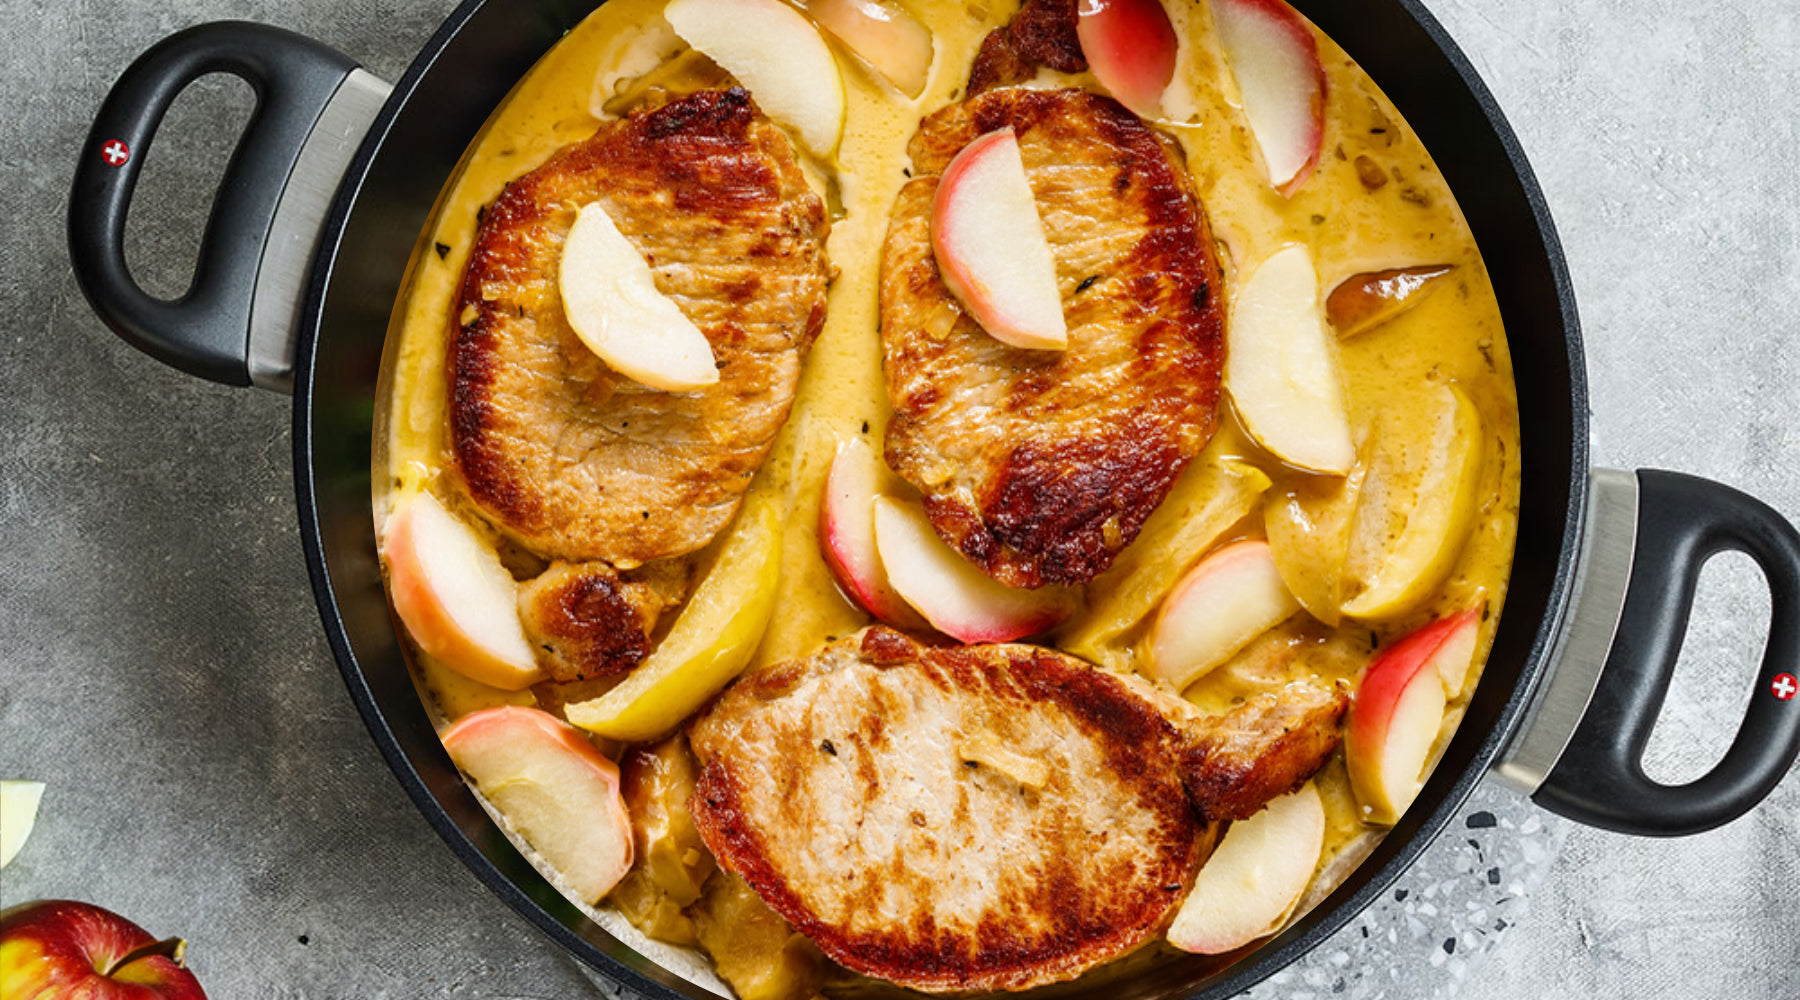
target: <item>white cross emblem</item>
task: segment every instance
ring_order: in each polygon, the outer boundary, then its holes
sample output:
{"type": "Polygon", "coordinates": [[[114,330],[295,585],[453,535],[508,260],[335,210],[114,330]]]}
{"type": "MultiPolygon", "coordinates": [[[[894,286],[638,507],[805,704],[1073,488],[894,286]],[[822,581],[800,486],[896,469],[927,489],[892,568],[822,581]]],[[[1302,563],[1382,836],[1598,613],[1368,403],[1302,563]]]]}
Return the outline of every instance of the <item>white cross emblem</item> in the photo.
{"type": "Polygon", "coordinates": [[[117,167],[122,165],[130,159],[129,147],[120,140],[115,139],[109,141],[103,146],[101,155],[108,165],[117,167]]]}
{"type": "Polygon", "coordinates": [[[1783,701],[1791,701],[1800,690],[1800,683],[1793,675],[1784,673],[1776,677],[1771,685],[1772,692],[1777,699],[1783,701]]]}

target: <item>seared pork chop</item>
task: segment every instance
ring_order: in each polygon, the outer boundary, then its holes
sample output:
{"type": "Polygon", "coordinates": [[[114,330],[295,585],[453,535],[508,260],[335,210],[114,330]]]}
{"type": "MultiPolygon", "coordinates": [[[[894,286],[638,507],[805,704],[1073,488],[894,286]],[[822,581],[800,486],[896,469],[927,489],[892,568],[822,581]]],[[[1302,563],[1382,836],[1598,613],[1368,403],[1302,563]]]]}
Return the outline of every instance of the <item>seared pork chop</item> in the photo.
{"type": "Polygon", "coordinates": [[[468,495],[497,527],[548,558],[604,561],[618,569],[695,551],[728,523],[790,409],[804,356],[823,324],[829,275],[824,246],[829,226],[821,199],[809,188],[787,139],[757,111],[743,90],[701,92],[608,124],[516,180],[486,210],[461,288],[449,354],[449,409],[455,466],[468,495]],[[719,369],[720,382],[692,392],[665,392],[632,381],[613,371],[578,339],[563,315],[558,280],[562,245],[581,206],[597,201],[649,263],[657,285],[707,337],[719,369]]]}
{"type": "Polygon", "coordinates": [[[900,193],[885,246],[881,279],[881,319],[885,377],[895,416],[886,436],[888,463],[924,494],[926,511],[939,535],[1001,583],[1017,587],[1086,582],[1110,565],[1214,431],[1222,360],[1223,299],[1220,270],[1207,221],[1172,146],[1113,100],[1084,92],[1011,89],[991,91],[927,117],[910,145],[915,177],[900,193]],[[1014,128],[1055,262],[1070,338],[1067,352],[1027,350],[1000,343],[961,308],[941,277],[931,244],[931,210],[940,172],[974,137],[1009,125],[1014,128]]]}
{"type": "Polygon", "coordinates": [[[1089,68],[1077,32],[1077,0],[1027,0],[1008,25],[990,32],[984,39],[971,68],[967,91],[970,97],[998,87],[1024,82],[1032,78],[1041,65],[1065,73],[1079,73],[1089,68]]]}
{"type": "Polygon", "coordinates": [[[1188,789],[1209,759],[1192,753],[1206,722],[1138,683],[1056,652],[1024,645],[930,647],[878,626],[807,658],[782,663],[738,682],[689,731],[702,771],[689,810],[721,866],[745,879],[775,910],[846,968],[927,992],[1020,989],[1074,977],[1152,940],[1167,928],[1217,833],[1188,789]]]}

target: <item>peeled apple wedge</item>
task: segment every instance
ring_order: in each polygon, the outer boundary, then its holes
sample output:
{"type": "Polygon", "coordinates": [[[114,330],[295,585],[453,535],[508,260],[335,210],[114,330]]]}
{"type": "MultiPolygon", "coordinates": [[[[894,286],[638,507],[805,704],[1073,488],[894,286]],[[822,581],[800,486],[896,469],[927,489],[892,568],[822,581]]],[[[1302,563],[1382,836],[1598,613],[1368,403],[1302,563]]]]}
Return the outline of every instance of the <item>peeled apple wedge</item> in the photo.
{"type": "Polygon", "coordinates": [[[1356,460],[1335,343],[1325,323],[1312,256],[1304,244],[1292,244],[1271,254],[1242,281],[1234,298],[1227,333],[1225,384],[1242,423],[1256,441],[1281,460],[1308,471],[1339,476],[1349,473],[1356,460]]]}
{"type": "Polygon", "coordinates": [[[643,384],[666,391],[683,392],[719,382],[719,376],[710,345],[702,332],[683,314],[677,304],[657,289],[648,263],[597,202],[582,206],[564,245],[559,268],[559,290],[567,321],[585,345],[617,372],[643,384]]]}
{"type": "Polygon", "coordinates": [[[672,0],[664,10],[664,17],[680,37],[736,77],[749,90],[758,107],[773,120],[794,130],[811,153],[828,158],[837,148],[844,127],[846,104],[844,84],[836,59],[818,30],[799,11],[776,0],[672,0]]]}
{"type": "Polygon", "coordinates": [[[1343,595],[1343,576],[1353,519],[1364,470],[1360,464],[1342,479],[1316,479],[1298,484],[1284,492],[1271,494],[1263,506],[1264,525],[1271,555],[1285,585],[1310,615],[1327,625],[1339,624],[1343,595]]]}
{"type": "Polygon", "coordinates": [[[818,25],[834,36],[905,96],[916,99],[925,87],[933,59],[934,43],[932,33],[902,7],[883,0],[809,0],[805,6],[818,25]]]}
{"type": "Polygon", "coordinates": [[[0,868],[10,863],[23,846],[33,827],[38,809],[45,787],[44,783],[30,780],[0,780],[0,868]]]}
{"type": "Polygon", "coordinates": [[[1366,446],[1370,453],[1351,528],[1344,573],[1346,599],[1341,610],[1348,617],[1369,620],[1393,619],[1412,611],[1430,597],[1450,573],[1471,531],[1478,504],[1485,458],[1484,426],[1477,406],[1458,385],[1433,383],[1418,400],[1395,401],[1400,413],[1384,414],[1366,446]]]}
{"type": "Polygon", "coordinates": [[[564,714],[572,724],[603,736],[628,743],[643,743],[668,732],[737,676],[752,657],[773,615],[779,584],[786,509],[778,490],[753,490],[745,500],[732,533],[715,563],[677,619],[670,632],[626,680],[599,698],[565,706],[564,714]]]}
{"type": "Polygon", "coordinates": [[[391,594],[396,613],[419,648],[449,668],[483,684],[506,691],[522,690],[543,678],[517,612],[517,586],[489,541],[427,493],[420,493],[390,519],[383,550],[388,566],[391,594]]]}
{"type": "Polygon", "coordinates": [[[1168,932],[1169,943],[1183,950],[1204,955],[1229,952],[1280,930],[1312,878],[1323,849],[1326,820],[1321,794],[1310,781],[1299,790],[1271,801],[1264,810],[1247,820],[1232,822],[1219,845],[1202,869],[1168,932]]]}

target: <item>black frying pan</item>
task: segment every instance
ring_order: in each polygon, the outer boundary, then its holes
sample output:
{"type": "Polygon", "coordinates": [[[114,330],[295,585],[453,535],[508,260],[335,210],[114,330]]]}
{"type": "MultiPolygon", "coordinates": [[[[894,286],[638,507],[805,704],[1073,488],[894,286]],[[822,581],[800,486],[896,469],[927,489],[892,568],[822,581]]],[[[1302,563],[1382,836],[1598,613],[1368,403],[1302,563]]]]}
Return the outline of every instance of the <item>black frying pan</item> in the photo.
{"type": "MultiPolygon", "coordinates": [[[[412,253],[440,190],[491,111],[550,45],[598,4],[592,0],[467,0],[443,24],[392,91],[337,52],[295,34],[246,22],[203,25],[166,38],[126,70],[100,110],[77,167],[69,219],[75,275],[98,314],[121,336],[166,363],[219,382],[293,390],[295,474],[303,540],[323,623],[350,692],[386,759],[427,819],[486,885],[568,950],[631,993],[663,1000],[709,995],[632,951],[567,903],[515,850],[476,802],[443,750],[409,675],[382,589],[371,514],[371,443],[375,400],[389,320],[412,253]],[[258,105],[221,185],[190,292],[175,301],[156,301],[138,289],[124,265],[123,227],[143,156],[172,100],[192,80],[214,71],[235,74],[253,85],[258,105]]],[[[1590,470],[1583,354],[1568,276],[1543,198],[1499,107],[1443,30],[1415,0],[1293,0],[1296,7],[1336,40],[1386,92],[1432,153],[1470,222],[1492,277],[1517,368],[1524,470],[1517,552],[1497,641],[1463,723],[1421,795],[1375,852],[1326,900],[1275,939],[1229,957],[1172,959],[1105,987],[1112,999],[1231,996],[1300,957],[1367,906],[1419,856],[1489,769],[1498,770],[1546,808],[1596,826],[1643,835],[1693,834],[1733,820],[1768,795],[1800,754],[1800,697],[1782,697],[1800,661],[1800,534],[1767,505],[1716,483],[1666,472],[1590,470]],[[1674,668],[1701,563],[1723,549],[1747,552],[1767,576],[1773,611],[1763,663],[1742,725],[1725,757],[1703,778],[1675,787],[1647,778],[1640,760],[1674,668]]],[[[1044,988],[1047,994],[1083,993],[1079,982],[1044,988]]]]}

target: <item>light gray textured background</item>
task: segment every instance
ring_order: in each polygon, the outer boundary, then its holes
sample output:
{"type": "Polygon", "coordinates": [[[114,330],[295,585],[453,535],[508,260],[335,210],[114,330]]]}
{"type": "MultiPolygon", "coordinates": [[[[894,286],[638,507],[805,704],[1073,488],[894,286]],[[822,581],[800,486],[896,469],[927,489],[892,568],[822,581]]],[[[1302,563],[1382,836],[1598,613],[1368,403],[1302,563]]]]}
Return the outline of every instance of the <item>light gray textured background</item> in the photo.
{"type": "MultiPolygon", "coordinates": [[[[171,30],[220,16],[264,20],[322,38],[393,79],[451,5],[449,0],[181,0],[169,3],[0,0],[0,451],[0,544],[9,568],[0,587],[0,776],[50,780],[37,833],[0,880],[0,903],[60,895],[94,900],[193,943],[193,962],[214,997],[582,996],[588,987],[568,961],[476,883],[432,834],[383,766],[343,690],[318,628],[294,527],[286,398],[210,386],[162,368],[111,337],[87,311],[68,272],[62,221],[72,160],[105,89],[134,54],[171,30]]],[[[1591,0],[1427,0],[1497,93],[1531,157],[1560,227],[1585,320],[1597,463],[1679,469],[1722,479],[1800,517],[1800,338],[1795,337],[1800,266],[1800,9],[1790,0],[1591,0]]],[[[1681,841],[1641,841],[1579,828],[1542,814],[1565,845],[1525,916],[1463,990],[1478,998],[1800,998],[1800,779],[1791,777],[1758,812],[1717,832],[1681,841]]],[[[1651,747],[1655,775],[1672,780],[1696,775],[1722,751],[1746,694],[1768,595],[1742,559],[1711,566],[1666,723],[1651,747]]],[[[204,207],[250,97],[244,86],[209,80],[185,95],[153,153],[132,225],[131,261],[153,290],[182,288],[204,207]]]]}

